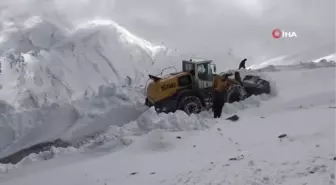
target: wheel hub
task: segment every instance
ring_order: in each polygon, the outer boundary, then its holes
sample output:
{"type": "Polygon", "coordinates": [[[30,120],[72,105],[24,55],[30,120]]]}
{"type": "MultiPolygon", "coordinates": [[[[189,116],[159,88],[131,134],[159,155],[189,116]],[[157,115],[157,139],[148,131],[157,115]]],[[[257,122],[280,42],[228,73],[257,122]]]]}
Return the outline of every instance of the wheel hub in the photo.
{"type": "Polygon", "coordinates": [[[193,102],[188,103],[185,107],[185,110],[183,111],[187,112],[187,114],[197,113],[199,110],[197,103],[193,102]]]}

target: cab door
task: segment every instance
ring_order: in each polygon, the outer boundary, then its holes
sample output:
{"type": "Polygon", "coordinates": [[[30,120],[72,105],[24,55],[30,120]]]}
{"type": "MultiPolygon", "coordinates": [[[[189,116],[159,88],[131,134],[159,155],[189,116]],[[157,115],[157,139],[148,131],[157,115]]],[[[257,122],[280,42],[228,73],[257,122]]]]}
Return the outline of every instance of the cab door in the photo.
{"type": "Polygon", "coordinates": [[[212,88],[213,84],[213,75],[210,63],[201,63],[196,65],[196,77],[198,85],[199,88],[204,89],[212,88]]]}

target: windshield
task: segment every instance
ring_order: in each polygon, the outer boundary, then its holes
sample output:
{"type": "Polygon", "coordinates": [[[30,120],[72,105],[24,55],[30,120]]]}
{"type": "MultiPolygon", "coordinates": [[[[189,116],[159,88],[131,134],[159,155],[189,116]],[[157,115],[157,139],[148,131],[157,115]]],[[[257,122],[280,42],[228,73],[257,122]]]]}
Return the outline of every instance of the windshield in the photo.
{"type": "Polygon", "coordinates": [[[197,69],[199,79],[207,81],[212,81],[212,71],[211,64],[209,63],[204,63],[202,64],[198,64],[197,69]]]}

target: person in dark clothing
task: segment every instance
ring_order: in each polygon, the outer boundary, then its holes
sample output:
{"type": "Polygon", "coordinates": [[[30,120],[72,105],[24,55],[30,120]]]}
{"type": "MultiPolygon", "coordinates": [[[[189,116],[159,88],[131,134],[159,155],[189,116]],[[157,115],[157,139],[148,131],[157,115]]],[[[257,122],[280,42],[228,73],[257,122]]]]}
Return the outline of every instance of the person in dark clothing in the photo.
{"type": "Polygon", "coordinates": [[[220,81],[216,88],[214,89],[213,94],[213,105],[212,109],[214,114],[214,118],[220,118],[222,113],[222,111],[225,101],[225,89],[226,85],[225,81],[220,81]]]}
{"type": "Polygon", "coordinates": [[[244,59],[240,62],[238,70],[239,69],[242,69],[240,68],[246,69],[245,62],[246,64],[247,59],[246,58],[244,59]]]}
{"type": "Polygon", "coordinates": [[[222,92],[214,91],[213,96],[213,108],[214,118],[220,118],[221,116],[223,107],[225,102],[224,99],[224,93],[222,92]]]}

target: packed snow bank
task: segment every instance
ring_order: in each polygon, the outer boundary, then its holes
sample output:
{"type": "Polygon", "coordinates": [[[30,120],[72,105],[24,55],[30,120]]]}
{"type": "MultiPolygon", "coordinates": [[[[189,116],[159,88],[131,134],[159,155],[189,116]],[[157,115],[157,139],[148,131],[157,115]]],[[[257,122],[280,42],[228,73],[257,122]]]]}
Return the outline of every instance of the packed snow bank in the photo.
{"type": "Polygon", "coordinates": [[[64,137],[70,140],[79,139],[85,135],[101,131],[111,125],[117,125],[124,124],[134,119],[144,111],[136,109],[144,97],[140,98],[142,91],[132,87],[142,84],[144,75],[147,69],[153,64],[152,57],[164,50],[163,46],[157,46],[135,36],[111,20],[97,20],[78,25],[72,29],[66,29],[63,22],[58,20],[42,19],[38,17],[32,17],[22,22],[9,23],[1,30],[0,55],[1,70],[0,75],[0,123],[1,133],[0,152],[1,157],[37,143],[53,140],[59,137],[64,137]]]}
{"type": "Polygon", "coordinates": [[[0,83],[2,87],[0,94],[1,98],[12,104],[17,103],[17,107],[23,107],[19,100],[24,99],[25,96],[33,96],[36,100],[37,105],[33,106],[40,106],[46,103],[63,100],[76,99],[97,91],[99,86],[111,83],[115,83],[127,85],[132,85],[141,83],[142,78],[148,68],[153,64],[152,57],[165,48],[161,46],[155,46],[144,40],[136,37],[112,21],[93,21],[80,25],[73,30],[66,30],[58,24],[47,20],[43,20],[38,17],[32,17],[20,25],[14,25],[7,29],[3,34],[5,39],[0,44],[0,53],[4,54],[0,57],[2,74],[0,76],[0,83]],[[20,95],[25,92],[28,95],[20,95]]]}
{"type": "Polygon", "coordinates": [[[89,136],[105,131],[110,125],[123,125],[135,119],[146,109],[137,95],[140,94],[135,90],[131,91],[130,89],[120,88],[112,84],[109,86],[100,86],[99,92],[90,98],[73,101],[69,104],[57,104],[55,103],[50,106],[45,106],[30,110],[20,111],[16,111],[0,115],[1,121],[3,130],[7,131],[11,131],[6,134],[1,142],[2,150],[0,150],[0,158],[4,157],[37,144],[54,140],[60,138],[69,142],[77,142],[82,140],[89,136]],[[128,99],[128,96],[133,97],[128,99]]]}
{"type": "Polygon", "coordinates": [[[49,149],[51,150],[44,151],[38,152],[40,153],[33,153],[24,158],[19,162],[15,164],[7,163],[9,164],[0,164],[0,172],[5,173],[9,172],[11,170],[16,169],[20,167],[32,164],[35,162],[44,160],[48,160],[62,155],[63,156],[67,154],[71,154],[78,150],[77,149],[73,147],[62,148],[60,147],[53,147],[53,146],[49,149]]]}
{"type": "Polygon", "coordinates": [[[15,140],[15,134],[14,130],[8,127],[1,126],[0,129],[0,151],[4,149],[6,147],[12,142],[15,140]]]}
{"type": "Polygon", "coordinates": [[[65,132],[68,128],[72,127],[79,117],[77,110],[71,105],[66,104],[64,105],[55,105],[51,107],[44,107],[43,109],[39,109],[18,113],[2,115],[1,114],[2,122],[7,123],[11,129],[15,130],[15,136],[11,145],[0,152],[0,157],[4,157],[20,150],[41,142],[50,141],[58,138],[60,134],[65,132]]]}
{"type": "Polygon", "coordinates": [[[85,101],[78,101],[75,105],[81,113],[81,118],[77,122],[75,126],[69,129],[60,136],[61,139],[71,142],[75,142],[83,140],[85,137],[92,136],[98,133],[106,131],[106,129],[112,125],[115,126],[121,126],[125,124],[138,118],[147,108],[143,104],[143,97],[135,91],[133,91],[133,95],[129,89],[125,92],[115,89],[114,93],[109,91],[106,95],[106,88],[114,89],[111,87],[105,87],[101,88],[98,94],[85,101]],[[137,98],[135,97],[140,96],[137,98]]]}

